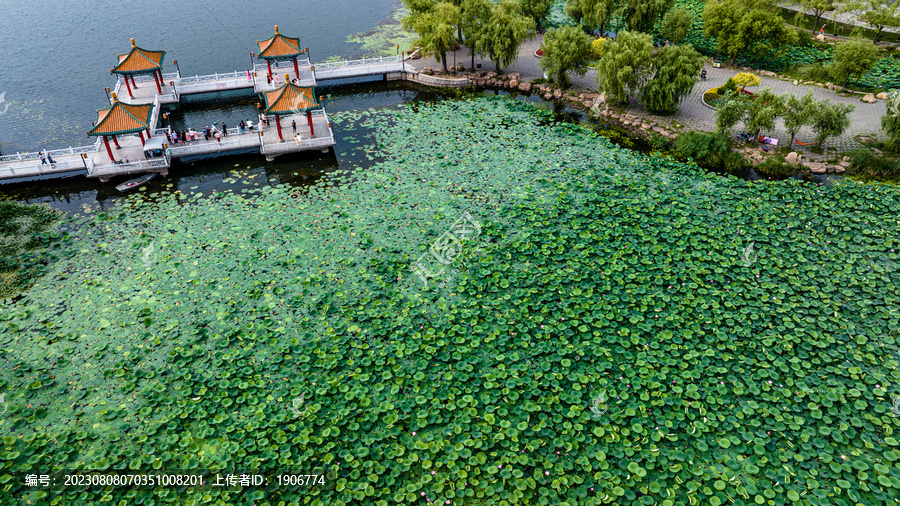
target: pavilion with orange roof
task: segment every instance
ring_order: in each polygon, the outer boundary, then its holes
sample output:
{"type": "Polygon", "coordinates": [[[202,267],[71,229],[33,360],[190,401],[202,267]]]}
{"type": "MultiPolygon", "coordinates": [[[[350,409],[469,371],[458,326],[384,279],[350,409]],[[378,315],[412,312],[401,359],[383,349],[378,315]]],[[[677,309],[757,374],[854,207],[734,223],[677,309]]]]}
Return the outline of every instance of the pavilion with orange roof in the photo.
{"type": "Polygon", "coordinates": [[[117,54],[118,59],[118,63],[115,68],[111,69],[111,73],[116,74],[124,75],[129,94],[133,98],[131,86],[137,87],[134,79],[134,75],[140,75],[153,74],[159,94],[162,94],[161,84],[163,77],[161,72],[163,59],[165,55],[165,51],[150,51],[137,47],[133,37],[130,41],[132,46],[130,51],[124,55],[117,54]],[[132,81],[129,85],[129,79],[132,81]]]}
{"type": "Polygon", "coordinates": [[[300,87],[290,82],[288,73],[285,77],[286,84],[277,89],[263,93],[266,114],[275,115],[279,139],[283,140],[280,122],[280,116],[306,112],[311,136],[315,136],[312,118],[312,110],[322,108],[317,99],[314,87],[300,87]]]}
{"type": "Polygon", "coordinates": [[[131,105],[119,102],[114,92],[112,95],[113,103],[111,107],[97,111],[98,119],[93,127],[86,135],[93,137],[103,137],[106,148],[111,161],[116,162],[108,141],[108,137],[112,137],[116,147],[120,147],[116,138],[117,135],[139,133],[142,143],[146,143],[142,132],[147,131],[147,139],[150,139],[150,120],[154,104],[131,105]]]}
{"type": "Polygon", "coordinates": [[[291,38],[280,34],[278,25],[275,25],[275,35],[264,41],[257,40],[258,50],[258,57],[266,60],[267,64],[269,78],[273,77],[271,63],[273,61],[287,60],[292,59],[293,61],[296,79],[300,79],[297,57],[305,52],[300,46],[299,42],[299,38],[291,38]]]}

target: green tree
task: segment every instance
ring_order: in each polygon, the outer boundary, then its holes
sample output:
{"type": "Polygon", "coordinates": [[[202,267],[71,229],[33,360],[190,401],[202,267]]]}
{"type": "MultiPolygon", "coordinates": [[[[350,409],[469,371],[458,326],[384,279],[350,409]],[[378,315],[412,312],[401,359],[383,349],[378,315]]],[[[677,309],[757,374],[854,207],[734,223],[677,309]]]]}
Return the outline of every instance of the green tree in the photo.
{"type": "Polygon", "coordinates": [[[843,86],[846,86],[850,79],[857,79],[873,68],[880,58],[878,47],[861,39],[853,39],[853,40],[837,44],[834,51],[832,62],[827,68],[835,78],[843,81],[843,86]]]}
{"type": "Polygon", "coordinates": [[[718,132],[722,135],[727,135],[730,131],[744,117],[746,106],[745,99],[731,91],[727,91],[721,98],[720,105],[715,114],[716,125],[718,132]]]}
{"type": "Polygon", "coordinates": [[[811,125],[816,134],[816,141],[820,148],[825,140],[829,137],[840,136],[850,125],[850,120],[849,115],[855,109],[855,105],[851,104],[834,103],[830,101],[826,100],[817,103],[812,119],[811,125]]]}
{"type": "Polygon", "coordinates": [[[731,78],[736,85],[740,86],[743,91],[747,87],[753,86],[757,86],[761,84],[759,77],[754,74],[747,72],[742,72],[737,74],[731,78]]]}
{"type": "Polygon", "coordinates": [[[772,48],[796,43],[798,41],[797,32],[786,25],[773,4],[768,0],[757,2],[747,2],[743,0],[710,0],[706,5],[703,12],[704,31],[708,35],[717,39],[717,52],[726,54],[730,57],[729,65],[733,64],[739,52],[746,51],[761,54],[772,48]]]}
{"type": "Polygon", "coordinates": [[[645,33],[649,32],[662,16],[666,14],[672,6],[675,0],[626,0],[622,14],[626,22],[627,30],[634,32],[641,32],[645,33]]]}
{"type": "Polygon", "coordinates": [[[666,13],[659,27],[659,32],[662,37],[674,44],[680,44],[688,35],[693,22],[693,17],[684,7],[679,7],[666,13]]]}
{"type": "MultiPolygon", "coordinates": [[[[798,2],[806,11],[811,11],[814,18],[814,22],[812,32],[815,33],[819,25],[818,23],[823,13],[835,10],[834,0],[798,0],[798,2]]],[[[795,19],[799,19],[803,15],[803,11],[798,11],[795,19]]]]}
{"type": "Polygon", "coordinates": [[[858,19],[868,24],[877,30],[876,34],[872,41],[877,40],[879,36],[886,27],[896,27],[900,26],[900,0],[895,0],[893,3],[888,0],[859,0],[848,2],[841,10],[845,12],[852,11],[862,12],[858,19]]]}
{"type": "Polygon", "coordinates": [[[783,99],[780,95],[775,95],[769,87],[765,87],[750,99],[744,99],[746,108],[742,120],[747,131],[759,135],[761,131],[770,131],[774,129],[777,116],[784,111],[783,99]]]}
{"type": "Polygon", "coordinates": [[[439,55],[442,62],[444,73],[448,72],[447,61],[447,52],[458,42],[457,35],[457,30],[461,17],[459,8],[449,2],[433,3],[421,0],[406,0],[411,12],[403,21],[404,26],[412,29],[420,36],[416,43],[421,47],[425,55],[439,55]]]}
{"type": "Polygon", "coordinates": [[[643,87],[652,69],[651,64],[653,47],[651,35],[624,31],[619,33],[616,39],[606,41],[602,46],[600,58],[596,66],[598,83],[600,91],[607,94],[608,98],[621,102],[627,102],[626,91],[633,97],[643,87]]]}
{"type": "Polygon", "coordinates": [[[539,62],[540,67],[563,88],[568,87],[569,83],[567,75],[569,71],[581,76],[585,75],[591,56],[591,38],[580,29],[572,26],[566,26],[548,31],[542,45],[543,56],[539,62]]]}
{"type": "Polygon", "coordinates": [[[652,76],[649,82],[642,89],[641,99],[644,107],[653,112],[666,113],[676,113],[681,100],[689,94],[699,79],[699,73],[703,66],[703,57],[690,45],[670,46],[661,48],[652,58],[652,76]]]}
{"type": "Polygon", "coordinates": [[[785,109],[783,113],[783,119],[785,127],[791,136],[788,146],[792,146],[796,135],[803,126],[810,125],[812,121],[812,117],[818,104],[811,92],[801,98],[797,98],[794,94],[789,94],[784,101],[785,109]]]}
{"type": "Polygon", "coordinates": [[[552,0],[521,0],[521,9],[524,14],[532,18],[536,22],[537,31],[543,33],[544,31],[543,23],[549,15],[551,8],[555,2],[552,0]]]}
{"type": "Polygon", "coordinates": [[[471,60],[471,68],[475,70],[475,55],[486,55],[484,44],[485,36],[491,21],[493,3],[489,0],[464,0],[461,9],[461,26],[471,60]]]}
{"type": "Polygon", "coordinates": [[[578,22],[592,29],[597,28],[603,34],[609,20],[624,7],[624,0],[568,0],[566,10],[569,15],[578,22]]]}
{"type": "Polygon", "coordinates": [[[520,13],[520,3],[510,0],[504,0],[498,4],[494,5],[490,21],[481,39],[484,50],[496,67],[498,73],[501,72],[501,68],[509,66],[515,59],[519,49],[523,42],[534,33],[534,20],[520,13]]]}

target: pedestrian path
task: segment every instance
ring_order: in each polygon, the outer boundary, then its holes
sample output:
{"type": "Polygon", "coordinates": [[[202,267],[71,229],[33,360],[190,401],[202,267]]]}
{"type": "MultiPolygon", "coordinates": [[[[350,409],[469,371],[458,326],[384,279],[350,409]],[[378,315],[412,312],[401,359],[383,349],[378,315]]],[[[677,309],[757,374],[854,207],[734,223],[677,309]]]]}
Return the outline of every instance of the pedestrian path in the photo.
{"type": "MultiPolygon", "coordinates": [[[[862,11],[851,11],[845,12],[832,11],[823,13],[821,17],[829,22],[835,21],[846,24],[874,30],[872,26],[867,23],[859,21],[859,17],[862,15],[862,11]]],[[[812,12],[801,5],[790,2],[779,2],[777,5],[796,12],[810,13],[812,12]]],[[[890,27],[885,27],[883,30],[884,33],[900,33],[900,28],[890,27]]],[[[826,32],[833,33],[833,28],[828,26],[826,21],[826,32]]]]}
{"type": "MultiPolygon", "coordinates": [[[[884,138],[879,121],[886,112],[885,102],[880,100],[872,104],[862,102],[856,96],[844,97],[835,92],[818,86],[802,84],[794,85],[792,80],[783,80],[776,77],[760,76],[761,86],[749,90],[754,91],[769,85],[775,94],[792,93],[800,97],[811,91],[818,100],[827,99],[835,102],[853,104],[855,108],[850,117],[851,125],[841,137],[827,139],[825,143],[827,153],[836,150],[845,152],[861,146],[854,137],[865,136],[884,138]]],[[[638,98],[632,97],[626,112],[639,117],[649,119],[648,123],[663,125],[676,132],[690,130],[715,131],[715,110],[702,103],[702,96],[708,89],[722,85],[728,78],[742,71],[737,69],[715,68],[708,64],[704,67],[708,71],[707,81],[699,81],[690,94],[681,103],[677,114],[664,117],[652,115],[642,107],[638,98]]],[[[523,83],[543,77],[543,72],[538,63],[540,59],[533,54],[540,48],[544,36],[536,35],[521,47],[516,61],[507,69],[502,69],[505,73],[514,72],[520,74],[523,83]]],[[[594,92],[598,90],[596,70],[591,69],[582,77],[570,75],[573,90],[594,92]]],[[[407,62],[419,72],[426,66],[437,69],[442,67],[433,57],[407,62]]],[[[790,137],[783,125],[783,121],[778,118],[775,130],[766,134],[787,143],[790,137]]],[[[456,61],[469,65],[471,60],[464,46],[456,52],[456,61]]],[[[801,142],[813,142],[814,133],[807,126],[797,136],[801,142]]],[[[482,70],[492,71],[496,68],[490,61],[476,58],[476,64],[481,62],[482,70]]],[[[810,146],[805,147],[795,144],[791,150],[809,153],[810,146]]],[[[448,61],[453,61],[452,51],[448,56],[448,61]]]]}

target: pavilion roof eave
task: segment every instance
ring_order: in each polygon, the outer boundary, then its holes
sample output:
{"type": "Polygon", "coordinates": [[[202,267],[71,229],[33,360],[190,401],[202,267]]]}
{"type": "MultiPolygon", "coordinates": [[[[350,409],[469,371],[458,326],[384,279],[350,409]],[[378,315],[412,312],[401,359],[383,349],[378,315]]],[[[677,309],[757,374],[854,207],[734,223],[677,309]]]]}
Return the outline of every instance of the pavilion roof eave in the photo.
{"type": "Polygon", "coordinates": [[[111,71],[111,73],[125,75],[133,75],[150,73],[161,70],[166,51],[152,51],[146,50],[133,46],[128,54],[122,55],[117,55],[119,62],[111,71]]]}
{"type": "Polygon", "coordinates": [[[153,108],[153,104],[131,105],[116,102],[113,106],[98,111],[98,120],[95,126],[90,130],[86,132],[88,136],[108,136],[123,135],[135,133],[149,129],[149,123],[153,108]],[[128,128],[120,128],[112,130],[100,130],[107,123],[111,121],[123,121],[123,120],[135,125],[128,128]],[[122,111],[119,118],[112,118],[112,110],[117,107],[122,111]],[[145,107],[147,108],[146,117],[142,118],[135,115],[134,112],[139,112],[145,107]]]}
{"type": "Polygon", "coordinates": [[[299,38],[290,38],[276,32],[273,37],[264,41],[257,40],[258,50],[258,57],[267,60],[274,60],[294,58],[303,54],[304,52],[299,43],[299,38]]]}
{"type": "Polygon", "coordinates": [[[316,96],[314,87],[300,87],[296,86],[291,83],[287,83],[280,88],[269,92],[264,93],[265,109],[266,114],[272,114],[277,116],[310,111],[321,108],[321,106],[316,96]],[[285,96],[289,93],[290,97],[285,96]]]}

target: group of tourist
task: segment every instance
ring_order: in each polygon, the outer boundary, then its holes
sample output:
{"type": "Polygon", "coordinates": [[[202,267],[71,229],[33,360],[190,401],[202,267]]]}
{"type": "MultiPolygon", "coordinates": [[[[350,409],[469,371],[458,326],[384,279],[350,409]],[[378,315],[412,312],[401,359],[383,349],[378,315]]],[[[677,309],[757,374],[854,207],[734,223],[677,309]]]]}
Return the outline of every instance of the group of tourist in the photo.
{"type": "MultiPolygon", "coordinates": [[[[192,128],[185,130],[167,132],[166,137],[170,145],[186,144],[199,141],[202,136],[207,142],[214,138],[219,143],[223,137],[228,136],[227,125],[223,122],[220,128],[218,122],[214,122],[212,126],[208,126],[199,131],[192,128]]],[[[238,132],[241,134],[254,131],[254,125],[260,130],[269,125],[268,115],[260,114],[256,125],[249,119],[246,123],[242,120],[238,126],[238,132]]]]}

